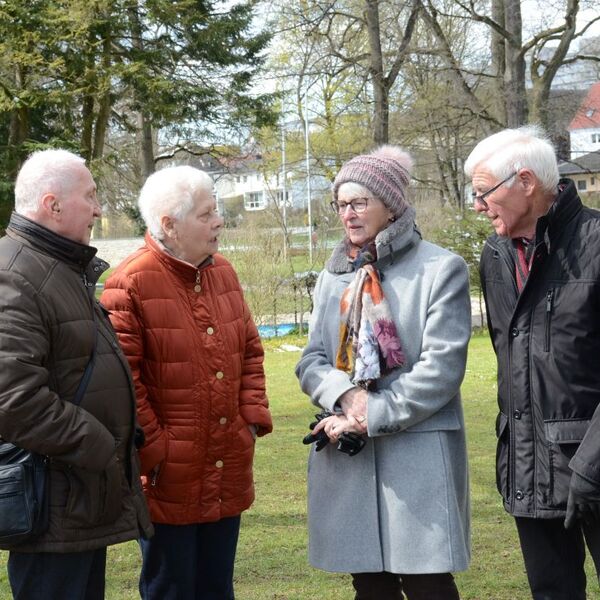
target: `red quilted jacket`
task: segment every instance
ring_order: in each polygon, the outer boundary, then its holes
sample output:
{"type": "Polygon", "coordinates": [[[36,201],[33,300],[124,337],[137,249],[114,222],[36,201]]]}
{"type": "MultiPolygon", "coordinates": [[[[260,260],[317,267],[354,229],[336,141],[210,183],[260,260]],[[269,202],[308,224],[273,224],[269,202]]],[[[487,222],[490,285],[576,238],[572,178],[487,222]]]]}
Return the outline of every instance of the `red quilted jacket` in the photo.
{"type": "Polygon", "coordinates": [[[252,470],[255,438],[247,425],[255,425],[259,436],[271,432],[272,424],[266,396],[262,346],[234,270],[222,256],[215,255],[213,263],[196,268],[165,253],[150,236],[146,235],[146,245],[123,261],[106,283],[101,301],[111,312],[111,320],[131,367],[136,388],[139,421],[144,430],[146,441],[140,452],[144,487],[153,522],[175,524],[208,522],[239,514],[250,506],[254,498],[252,470]]]}

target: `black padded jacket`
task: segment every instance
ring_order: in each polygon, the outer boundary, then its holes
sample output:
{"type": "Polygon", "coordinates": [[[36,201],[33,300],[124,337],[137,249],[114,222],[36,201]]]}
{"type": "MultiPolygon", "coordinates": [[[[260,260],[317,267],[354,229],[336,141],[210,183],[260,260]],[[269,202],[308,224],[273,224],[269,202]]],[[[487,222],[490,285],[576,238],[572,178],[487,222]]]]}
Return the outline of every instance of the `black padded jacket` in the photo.
{"type": "Polygon", "coordinates": [[[570,476],[573,471],[600,483],[600,317],[600,213],[583,206],[572,181],[563,179],[559,185],[560,192],[548,213],[537,221],[535,251],[531,272],[520,295],[516,288],[512,240],[494,235],[487,240],[481,258],[480,269],[490,334],[498,362],[497,485],[507,511],[513,515],[540,518],[560,518],[565,514],[570,476]]]}

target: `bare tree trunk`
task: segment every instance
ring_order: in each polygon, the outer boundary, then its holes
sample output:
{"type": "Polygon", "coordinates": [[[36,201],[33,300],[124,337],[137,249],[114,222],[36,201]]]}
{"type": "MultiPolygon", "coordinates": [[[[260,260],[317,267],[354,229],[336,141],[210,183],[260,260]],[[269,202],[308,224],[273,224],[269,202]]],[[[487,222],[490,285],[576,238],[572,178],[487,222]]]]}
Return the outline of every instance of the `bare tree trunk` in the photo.
{"type": "MultiPolygon", "coordinates": [[[[497,117],[500,122],[505,124],[507,121],[507,117],[505,101],[504,75],[506,67],[505,44],[505,38],[495,29],[491,28],[491,44],[492,68],[494,75],[493,83],[494,95],[494,107],[497,117]]],[[[504,0],[492,0],[492,19],[504,29],[505,26],[504,0]]]]}
{"type": "Polygon", "coordinates": [[[138,112],[138,131],[139,151],[142,181],[146,180],[148,176],[155,172],[155,166],[153,140],[153,135],[151,122],[144,111],[138,112]]]}
{"type": "MultiPolygon", "coordinates": [[[[91,156],[92,159],[98,159],[103,157],[106,136],[112,103],[110,90],[110,86],[106,86],[99,100],[98,107],[98,111],[95,121],[93,145],[91,156]]],[[[106,78],[110,77],[111,55],[111,46],[112,40],[109,32],[105,31],[103,35],[102,62],[102,69],[103,73],[106,78]]]]}
{"type": "Polygon", "coordinates": [[[508,127],[518,127],[526,123],[528,119],[528,109],[525,84],[525,62],[522,50],[522,28],[521,5],[520,0],[505,0],[505,23],[509,37],[505,46],[506,52],[506,66],[504,83],[505,89],[507,123],[508,127]]]}
{"type": "Polygon", "coordinates": [[[94,122],[94,97],[87,95],[83,98],[82,105],[82,128],[80,142],[81,155],[88,163],[92,156],[93,141],[92,141],[94,122]]]}
{"type": "Polygon", "coordinates": [[[369,71],[373,88],[374,104],[374,116],[373,141],[378,145],[387,143],[389,139],[389,88],[386,84],[386,79],[384,75],[384,70],[381,44],[378,0],[366,0],[365,12],[369,42],[370,58],[369,71]]]}
{"type": "MultiPolygon", "coordinates": [[[[16,107],[11,111],[7,144],[8,162],[8,175],[14,179],[22,163],[22,146],[29,134],[30,121],[29,116],[29,107],[21,101],[20,101],[16,107]]],[[[25,70],[21,65],[17,65],[14,70],[15,82],[15,88],[17,92],[25,87],[25,70]]]]}
{"type": "MultiPolygon", "coordinates": [[[[153,136],[151,120],[147,112],[142,108],[140,108],[137,118],[137,139],[139,144],[140,174],[142,183],[156,170],[154,156],[153,136]]],[[[129,18],[132,37],[132,43],[135,48],[139,50],[143,50],[143,42],[141,25],[137,2],[131,4],[129,8],[129,18]]],[[[142,107],[144,102],[137,102],[142,107]]]]}

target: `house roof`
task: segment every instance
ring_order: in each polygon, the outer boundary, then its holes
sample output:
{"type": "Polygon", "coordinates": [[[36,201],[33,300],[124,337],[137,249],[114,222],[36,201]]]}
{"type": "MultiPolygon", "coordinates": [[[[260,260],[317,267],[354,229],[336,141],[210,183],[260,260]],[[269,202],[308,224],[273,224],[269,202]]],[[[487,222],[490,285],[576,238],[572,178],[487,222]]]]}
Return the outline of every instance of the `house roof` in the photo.
{"type": "Polygon", "coordinates": [[[600,127],[600,81],[591,86],[585,98],[582,102],[575,116],[568,127],[569,131],[581,129],[586,129],[600,127]]]}
{"type": "Polygon", "coordinates": [[[597,151],[582,155],[571,160],[560,163],[558,167],[561,176],[589,173],[600,173],[600,151],[597,151]]]}

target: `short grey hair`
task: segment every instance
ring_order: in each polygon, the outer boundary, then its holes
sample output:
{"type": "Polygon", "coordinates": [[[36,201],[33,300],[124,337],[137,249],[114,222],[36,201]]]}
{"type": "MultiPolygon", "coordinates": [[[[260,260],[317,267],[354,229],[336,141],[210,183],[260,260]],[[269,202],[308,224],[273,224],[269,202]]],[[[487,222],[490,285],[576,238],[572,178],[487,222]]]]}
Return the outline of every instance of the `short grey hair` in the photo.
{"type": "Polygon", "coordinates": [[[166,216],[179,219],[184,218],[194,208],[195,202],[194,196],[200,190],[212,196],[215,184],[209,174],[199,169],[189,166],[177,166],[162,169],[150,175],[142,187],[138,200],[138,206],[145,224],[152,236],[161,241],[164,237],[164,232],[161,225],[161,217],[166,216]]]}
{"type": "MultiPolygon", "coordinates": [[[[556,193],[558,182],[560,178],[558,168],[555,150],[548,138],[538,126],[531,125],[513,129],[506,129],[490,136],[479,142],[466,160],[464,167],[465,174],[470,178],[477,167],[482,166],[498,179],[503,179],[509,176],[512,172],[524,168],[528,168],[536,175],[544,191],[551,193],[556,193]]],[[[514,183],[513,179],[505,184],[508,188],[514,183]]]]}
{"type": "Polygon", "coordinates": [[[85,166],[85,159],[68,151],[61,149],[48,149],[34,152],[28,158],[19,171],[15,184],[15,212],[24,215],[35,213],[39,208],[42,197],[49,192],[59,196],[67,192],[74,180],[74,166],[85,166]]]}

